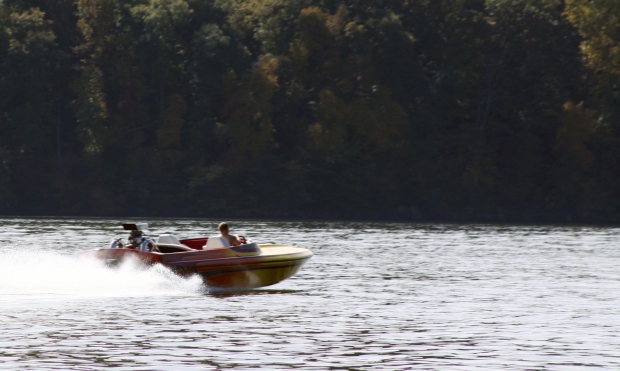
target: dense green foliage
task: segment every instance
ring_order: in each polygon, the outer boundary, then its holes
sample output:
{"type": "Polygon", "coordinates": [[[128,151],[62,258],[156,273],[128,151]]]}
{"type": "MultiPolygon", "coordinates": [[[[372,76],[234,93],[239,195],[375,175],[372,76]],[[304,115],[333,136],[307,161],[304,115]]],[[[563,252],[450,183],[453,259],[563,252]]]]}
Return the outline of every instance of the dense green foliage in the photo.
{"type": "Polygon", "coordinates": [[[0,11],[0,214],[216,216],[247,217],[394,218],[431,220],[620,222],[620,10],[618,0],[145,0],[3,0],[0,11]]]}

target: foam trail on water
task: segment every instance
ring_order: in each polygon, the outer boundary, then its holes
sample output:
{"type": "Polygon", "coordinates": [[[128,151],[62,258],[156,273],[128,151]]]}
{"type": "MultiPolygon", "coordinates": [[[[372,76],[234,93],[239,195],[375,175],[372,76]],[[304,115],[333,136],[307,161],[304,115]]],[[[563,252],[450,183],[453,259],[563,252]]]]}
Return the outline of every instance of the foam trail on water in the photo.
{"type": "Polygon", "coordinates": [[[17,249],[6,247],[0,253],[0,294],[61,294],[87,296],[139,296],[184,295],[198,294],[204,291],[204,285],[199,277],[184,278],[180,277],[161,265],[146,267],[136,261],[129,260],[114,268],[106,266],[104,262],[98,260],[81,258],[39,248],[30,247],[17,249]]]}

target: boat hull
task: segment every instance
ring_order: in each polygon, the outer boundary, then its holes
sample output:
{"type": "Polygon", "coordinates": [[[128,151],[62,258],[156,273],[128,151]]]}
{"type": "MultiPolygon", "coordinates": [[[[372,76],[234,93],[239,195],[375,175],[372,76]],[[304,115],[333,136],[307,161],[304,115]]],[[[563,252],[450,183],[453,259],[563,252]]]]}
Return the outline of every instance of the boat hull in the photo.
{"type": "Polygon", "coordinates": [[[240,290],[251,289],[273,285],[282,281],[296,274],[312,255],[310,251],[300,247],[270,244],[260,246],[260,254],[248,256],[228,248],[172,253],[166,254],[122,248],[93,250],[82,254],[115,263],[127,259],[137,259],[149,265],[159,263],[168,267],[177,274],[185,276],[196,275],[201,276],[206,285],[213,288],[240,290]]]}
{"type": "Polygon", "coordinates": [[[201,276],[207,285],[211,287],[249,289],[273,285],[291,277],[296,274],[312,255],[309,250],[296,247],[272,245],[274,246],[260,246],[263,254],[259,256],[232,258],[226,261],[206,261],[198,262],[195,266],[195,272],[201,276]]]}

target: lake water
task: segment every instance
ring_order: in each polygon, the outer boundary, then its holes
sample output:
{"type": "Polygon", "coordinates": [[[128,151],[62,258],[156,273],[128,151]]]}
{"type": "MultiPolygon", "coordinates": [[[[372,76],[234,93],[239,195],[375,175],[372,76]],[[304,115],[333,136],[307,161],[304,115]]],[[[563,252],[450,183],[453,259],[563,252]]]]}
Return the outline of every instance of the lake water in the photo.
{"type": "MultiPolygon", "coordinates": [[[[620,228],[581,227],[333,222],[232,221],[232,231],[258,241],[292,243],[311,249],[315,255],[297,275],[275,286],[244,293],[210,293],[197,278],[182,279],[161,267],[143,268],[127,264],[112,270],[96,262],[75,259],[76,252],[106,246],[113,237],[126,235],[113,219],[0,219],[0,369],[15,370],[255,370],[563,370],[620,369],[620,228]]],[[[218,224],[212,220],[151,220],[152,235],[169,232],[184,237],[213,234],[218,224]]]]}

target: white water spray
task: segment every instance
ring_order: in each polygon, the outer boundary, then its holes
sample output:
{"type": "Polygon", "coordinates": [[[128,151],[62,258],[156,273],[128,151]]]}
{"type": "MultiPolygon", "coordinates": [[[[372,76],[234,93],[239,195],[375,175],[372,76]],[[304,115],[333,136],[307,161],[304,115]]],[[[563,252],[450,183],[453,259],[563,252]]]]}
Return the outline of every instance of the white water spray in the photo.
{"type": "Polygon", "coordinates": [[[14,248],[0,251],[0,295],[45,294],[110,297],[180,295],[192,295],[204,292],[204,285],[199,277],[182,278],[160,265],[146,267],[136,261],[129,260],[116,267],[108,267],[102,261],[82,258],[53,251],[30,247],[14,248]]]}

